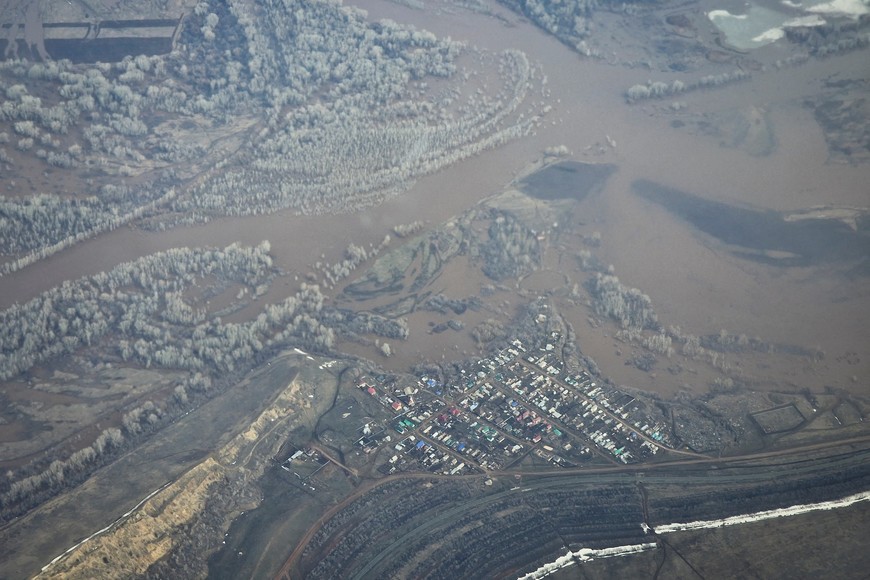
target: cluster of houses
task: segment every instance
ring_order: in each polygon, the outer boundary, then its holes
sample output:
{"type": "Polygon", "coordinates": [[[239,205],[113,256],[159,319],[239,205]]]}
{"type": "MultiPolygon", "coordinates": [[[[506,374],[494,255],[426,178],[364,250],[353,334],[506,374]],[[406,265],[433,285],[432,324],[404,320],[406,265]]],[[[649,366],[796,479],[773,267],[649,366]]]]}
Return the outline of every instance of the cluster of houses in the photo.
{"type": "Polygon", "coordinates": [[[386,445],[392,446],[389,458],[381,467],[384,473],[421,469],[435,473],[452,474],[509,469],[531,454],[554,465],[573,467],[594,460],[626,464],[642,461],[673,445],[668,427],[644,414],[642,405],[627,393],[598,383],[586,372],[567,372],[555,345],[560,338],[554,334],[550,341],[532,350],[517,339],[508,347],[461,370],[461,379],[450,385],[443,385],[433,378],[424,376],[414,384],[389,383],[379,379],[361,378],[356,385],[394,413],[387,425],[374,430],[367,426],[357,443],[367,454],[386,445]]]}
{"type": "Polygon", "coordinates": [[[313,484],[314,477],[330,462],[316,450],[311,448],[306,448],[300,449],[291,445],[283,447],[273,459],[279,464],[280,468],[289,474],[295,476],[298,484],[312,491],[317,491],[313,484]]]}

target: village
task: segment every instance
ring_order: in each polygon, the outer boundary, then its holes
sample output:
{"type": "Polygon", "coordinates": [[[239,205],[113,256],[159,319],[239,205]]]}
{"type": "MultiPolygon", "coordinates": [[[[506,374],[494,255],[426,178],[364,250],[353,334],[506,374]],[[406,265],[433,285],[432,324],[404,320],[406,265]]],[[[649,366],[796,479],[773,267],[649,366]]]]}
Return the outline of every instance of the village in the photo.
{"type": "Polygon", "coordinates": [[[587,371],[569,372],[553,347],[560,339],[555,332],[541,348],[531,349],[517,338],[507,347],[460,370],[464,380],[456,384],[443,384],[426,375],[410,382],[384,376],[358,378],[355,386],[373,397],[395,414],[386,424],[365,424],[356,445],[368,454],[382,448],[391,448],[390,458],[378,469],[385,474],[421,470],[446,475],[513,469],[531,454],[543,462],[562,467],[576,467],[591,463],[636,464],[675,447],[667,424],[650,418],[633,396],[596,382],[587,371]]]}

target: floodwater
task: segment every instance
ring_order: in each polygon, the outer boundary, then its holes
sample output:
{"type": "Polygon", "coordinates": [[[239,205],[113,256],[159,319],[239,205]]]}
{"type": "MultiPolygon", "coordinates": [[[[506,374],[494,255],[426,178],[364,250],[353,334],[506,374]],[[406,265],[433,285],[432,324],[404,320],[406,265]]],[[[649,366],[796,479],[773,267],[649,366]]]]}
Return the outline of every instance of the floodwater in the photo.
{"type": "Polygon", "coordinates": [[[542,200],[565,199],[573,199],[577,201],[581,201],[601,188],[609,176],[615,171],[616,167],[611,164],[595,164],[566,161],[550,165],[522,179],[519,184],[522,191],[528,195],[542,200]]]}
{"type": "Polygon", "coordinates": [[[870,10],[866,2],[862,0],[813,0],[803,1],[781,0],[763,0],[752,2],[729,0],[722,0],[714,4],[714,9],[708,9],[707,16],[717,29],[723,33],[727,44],[741,50],[750,50],[779,41],[784,42],[785,28],[812,27],[826,24],[827,20],[834,18],[843,18],[856,19],[870,10]]]}
{"type": "Polygon", "coordinates": [[[714,10],[708,13],[708,18],[724,33],[726,42],[733,47],[743,50],[757,48],[781,40],[785,35],[782,26],[798,26],[803,22],[807,25],[824,24],[823,20],[817,16],[804,20],[796,18],[789,19],[787,15],[782,12],[751,4],[745,12],[733,14],[727,10],[714,10]]]}
{"type": "Polygon", "coordinates": [[[659,204],[705,233],[727,244],[743,248],[734,255],[774,265],[791,266],[823,265],[841,261],[870,261],[870,238],[865,220],[858,222],[855,229],[838,219],[811,219],[788,221],[778,213],[771,210],[759,210],[725,204],[644,180],[637,180],[632,189],[641,197],[659,204]]]}
{"type": "MultiPolygon", "coordinates": [[[[274,302],[295,291],[303,275],[320,259],[335,263],[348,243],[377,244],[394,225],[420,220],[432,225],[455,216],[484,197],[499,191],[549,147],[566,145],[577,160],[609,163],[619,167],[601,190],[582,201],[583,220],[601,233],[602,243],[596,253],[605,264],[611,264],[622,281],[649,294],[664,325],[680,325],[685,332],[699,335],[726,330],[826,351],[825,363],[808,371],[820,388],[827,385],[858,389],[870,374],[869,308],[870,284],[866,277],[855,280],[825,266],[780,268],[744,260],[703,238],[692,225],[660,206],[633,193],[632,186],[640,178],[731,206],[747,206],[785,212],[823,204],[870,206],[870,167],[828,164],[824,136],[801,98],[818,93],[821,78],[865,78],[867,70],[865,50],[788,69],[756,74],[753,81],[679,96],[692,114],[763,105],[770,113],[778,146],[771,155],[759,159],[739,150],[722,148],[716,139],[671,129],[669,122],[680,114],[667,111],[667,101],[627,106],[622,96],[626,88],[651,77],[664,81],[701,76],[706,70],[689,77],[609,65],[581,57],[528,23],[495,6],[503,20],[458,9],[424,12],[381,0],[352,2],[367,10],[371,19],[389,18],[492,50],[519,48],[548,76],[549,96],[532,96],[554,107],[535,135],[464,161],[422,179],[405,194],[354,215],[299,217],[287,211],[261,217],[220,219],[206,225],[153,234],[125,228],[85,242],[0,281],[0,308],[26,299],[67,279],[95,273],[158,250],[179,246],[224,245],[238,240],[249,245],[269,238],[277,264],[289,272],[258,304],[274,302]],[[838,363],[838,355],[857,351],[859,364],[838,363]],[[614,147],[595,147],[613,140],[614,147]]],[[[608,343],[578,315],[573,321],[580,344],[608,343]]],[[[391,365],[414,364],[421,349],[409,345],[391,360],[391,365]]],[[[760,50],[759,58],[782,58],[775,45],[760,50]]],[[[459,281],[447,273],[438,282],[447,288],[459,281]]],[[[433,340],[448,342],[451,332],[433,336],[433,340]]],[[[603,373],[623,372],[600,362],[603,373]]],[[[412,336],[427,329],[411,327],[412,336]]]]}
{"type": "Polygon", "coordinates": [[[68,59],[74,63],[113,62],[121,62],[125,57],[143,54],[149,56],[169,53],[172,48],[172,36],[162,37],[125,37],[86,39],[46,39],[45,44],[49,53],[56,59],[68,59]]]}

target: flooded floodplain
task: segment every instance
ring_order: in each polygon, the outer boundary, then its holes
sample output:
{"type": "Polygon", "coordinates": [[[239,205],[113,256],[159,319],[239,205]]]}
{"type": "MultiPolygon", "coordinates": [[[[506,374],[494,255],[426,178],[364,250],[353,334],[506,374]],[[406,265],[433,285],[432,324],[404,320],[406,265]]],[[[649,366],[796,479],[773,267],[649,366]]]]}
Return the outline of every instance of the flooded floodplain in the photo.
{"type": "MultiPolygon", "coordinates": [[[[865,333],[870,321],[867,278],[851,279],[816,262],[773,266],[736,257],[727,247],[716,247],[698,236],[684,219],[635,193],[633,185],[642,179],[696,195],[704,202],[758,208],[760,212],[792,212],[823,204],[867,206],[870,166],[829,163],[823,133],[801,100],[819,92],[821,78],[855,79],[866,73],[866,54],[858,51],[786,69],[758,73],[751,81],[680,96],[681,106],[673,109],[668,101],[628,106],[623,99],[625,88],[654,76],[670,82],[680,74],[613,65],[606,59],[585,59],[511,12],[493,6],[494,16],[455,8],[420,11],[379,0],[356,2],[375,20],[386,17],[491,50],[521,48],[547,77],[546,91],[538,98],[552,107],[535,134],[458,163],[418,181],[408,192],[357,214],[305,217],[286,211],[259,217],[219,219],[208,224],[155,233],[125,228],[91,239],[1,280],[0,307],[25,300],[65,280],[98,272],[158,250],[181,246],[220,246],[237,241],[252,245],[269,238],[277,264],[288,274],[243,315],[256,315],[259,305],[276,302],[293,293],[317,261],[338,262],[347,243],[377,244],[395,225],[420,220],[430,227],[457,215],[483,198],[501,191],[548,147],[564,146],[576,161],[609,164],[617,168],[601,188],[585,193],[577,218],[602,237],[598,257],[612,266],[623,282],[649,294],[662,320],[700,336],[722,330],[818,348],[828,353],[818,383],[854,388],[870,373],[870,349],[865,333]],[[724,146],[714,137],[674,128],[671,123],[685,115],[701,114],[757,105],[769,112],[777,147],[763,158],[724,146]],[[856,350],[859,362],[850,366],[837,363],[837,356],[856,350]]],[[[412,328],[407,359],[398,356],[390,364],[414,364],[425,350],[413,342],[418,334],[450,345],[450,333],[430,335],[426,328],[412,328]]],[[[582,317],[573,322],[587,344],[603,343],[600,353],[611,348],[600,332],[586,328],[582,317]]],[[[772,60],[787,54],[775,43],[758,50],[758,59],[772,60]]],[[[448,273],[440,281],[446,289],[469,284],[448,273]]],[[[853,257],[862,250],[845,242],[840,246],[853,257]]],[[[793,245],[783,251],[775,240],[768,249],[795,253],[793,245]]],[[[838,229],[829,235],[852,235],[838,229]]],[[[804,253],[817,251],[802,245],[804,253]]]]}
{"type": "Polygon", "coordinates": [[[581,201],[591,194],[601,189],[607,179],[617,168],[611,164],[595,164],[572,162],[568,161],[552,164],[520,180],[518,185],[523,192],[533,197],[544,200],[561,199],[572,199],[576,201],[581,201]]]}
{"type": "MultiPolygon", "coordinates": [[[[455,301],[478,298],[481,305],[457,310],[416,310],[407,314],[409,339],[390,341],[392,356],[382,356],[374,337],[337,340],[336,350],[374,360],[388,370],[403,371],[416,364],[476,356],[483,348],[471,332],[481,325],[497,329],[537,296],[547,296],[576,334],[576,344],[612,382],[663,396],[702,395],[724,375],[710,365],[681,355],[661,356],[652,372],[629,364],[638,347],[617,337],[618,324],[594,315],[583,283],[593,272],[582,264],[587,253],[625,285],[648,295],[661,324],[698,337],[747,335],[792,352],[727,354],[735,375],[747,377],[746,387],[772,396],[803,391],[866,394],[870,370],[868,244],[866,209],[870,204],[870,165],[832,163],[823,131],[805,101],[829,90],[829,83],[855,82],[867,76],[866,49],[779,69],[769,65],[791,53],[776,41],[748,55],[729,51],[727,66],[701,55],[686,73],[664,66],[635,43],[619,44],[632,33],[621,28],[622,15],[602,14],[598,34],[614,33],[597,58],[585,58],[493,1],[489,12],[470,12],[449,1],[429,3],[421,10],[386,0],[348,1],[366,9],[371,20],[388,18],[490,50],[521,49],[547,80],[532,98],[550,109],[535,133],[420,178],[408,191],[354,214],[303,216],[289,210],[261,216],[217,219],[206,224],[154,232],[126,226],[82,242],[0,280],[0,308],[22,302],[69,279],[94,274],[157,251],[186,246],[254,245],[268,238],[279,274],[265,293],[223,319],[230,323],[248,320],[297,291],[304,281],[324,281],[319,263],[338,263],[349,243],[368,248],[393,235],[388,251],[414,239],[395,236],[394,226],[421,221],[423,235],[502,192],[507,213],[517,189],[532,199],[524,210],[546,226],[533,232],[544,251],[538,270],[499,282],[487,277],[478,259],[464,254],[445,264],[424,291],[455,301]],[[756,72],[750,81],[632,104],[625,103],[626,88],[651,79],[672,82],[730,70],[739,65],[756,72]],[[726,112],[753,110],[769,127],[770,140],[762,156],[732,145],[715,122],[726,112]],[[561,160],[547,166],[555,149],[561,160]]],[[[289,362],[269,367],[267,383],[232,390],[162,434],[160,448],[139,450],[103,472],[108,478],[119,467],[132,479],[147,461],[149,476],[113,489],[113,496],[147,493],[200,457],[199,440],[218,441],[264,402],[268,393],[288,381],[289,362]],[[212,420],[228,404],[237,415],[212,420]]],[[[242,552],[267,540],[257,526],[261,521],[291,538],[304,508],[292,506],[285,512],[253,512],[226,541],[224,555],[240,565],[242,552]]],[[[361,279],[373,261],[368,260],[346,279],[325,289],[327,305],[360,310],[386,307],[395,296],[352,299],[341,292],[361,279]]],[[[249,571],[253,575],[279,561],[278,539],[249,571]]],[[[70,543],[54,537],[27,550],[57,554],[70,543]]],[[[61,393],[33,403],[68,408],[77,394],[61,393]]],[[[234,285],[212,298],[211,310],[222,309],[239,290],[234,285]]],[[[22,440],[26,432],[10,422],[0,439],[22,440]]],[[[703,12],[718,6],[706,0],[694,10],[696,21],[711,26],[703,12]]],[[[99,478],[79,493],[102,498],[99,478]]],[[[87,509],[90,520],[106,510],[95,498],[87,509]]],[[[77,530],[66,534],[84,537],[92,528],[80,517],[77,530]]],[[[6,551],[25,553],[23,534],[6,551]]],[[[65,510],[80,514],[76,495],[65,510]]],[[[636,497],[636,476],[631,476],[630,494],[636,497]]],[[[18,392],[25,394],[33,385],[21,383],[18,392]]],[[[44,562],[32,557],[33,570],[44,562]]]]}
{"type": "Polygon", "coordinates": [[[855,272],[870,273],[865,263],[870,257],[870,236],[867,219],[862,217],[851,227],[839,219],[813,218],[789,221],[778,212],[733,206],[667,187],[645,180],[638,180],[631,187],[642,198],[658,203],[699,230],[726,244],[737,247],[733,255],[771,265],[788,266],[815,266],[855,262],[855,272]]]}

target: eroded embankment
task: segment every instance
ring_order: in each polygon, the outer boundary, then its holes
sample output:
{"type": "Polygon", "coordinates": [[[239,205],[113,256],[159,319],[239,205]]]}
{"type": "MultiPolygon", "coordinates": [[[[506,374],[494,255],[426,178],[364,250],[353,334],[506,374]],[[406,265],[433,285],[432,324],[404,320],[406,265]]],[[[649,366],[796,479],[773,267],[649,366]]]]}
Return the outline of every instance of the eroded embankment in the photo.
{"type": "MultiPolygon", "coordinates": [[[[253,508],[258,496],[253,487],[266,468],[272,453],[283,441],[289,431],[296,427],[306,414],[300,410],[312,406],[305,395],[312,386],[297,376],[253,422],[224,446],[110,526],[79,544],[44,568],[38,578],[92,578],[125,577],[144,574],[149,567],[168,556],[179,545],[180,533],[201,520],[213,496],[222,494],[221,487],[231,486],[236,494],[242,488],[250,506],[235,504],[240,509],[253,508]]],[[[223,513],[219,525],[226,529],[236,513],[223,513]]]]}

